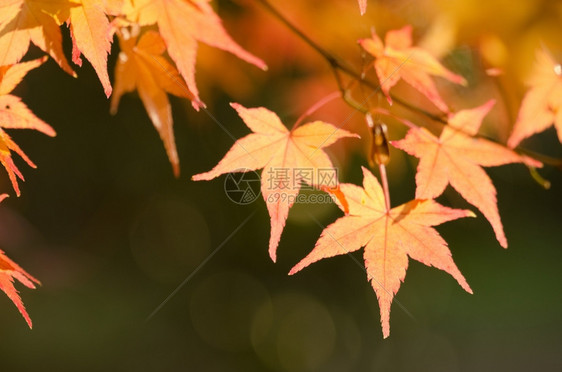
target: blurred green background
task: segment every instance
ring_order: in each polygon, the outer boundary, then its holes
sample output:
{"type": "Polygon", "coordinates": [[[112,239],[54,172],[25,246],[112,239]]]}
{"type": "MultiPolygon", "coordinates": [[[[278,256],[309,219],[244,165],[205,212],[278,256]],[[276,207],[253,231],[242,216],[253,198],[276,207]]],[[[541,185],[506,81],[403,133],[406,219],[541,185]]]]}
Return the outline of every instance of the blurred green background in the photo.
{"type": "MultiPolygon", "coordinates": [[[[499,247],[488,223],[482,216],[449,223],[437,228],[449,243],[455,261],[474,291],[474,295],[466,294],[449,275],[411,260],[406,279],[396,298],[411,316],[395,302],[392,308],[390,339],[382,340],[376,297],[362,269],[346,255],[320,262],[289,278],[287,271],[310,251],[322,230],[314,219],[326,226],[342,214],[334,205],[296,205],[292,210],[279,247],[277,264],[268,258],[269,218],[262,198],[247,206],[234,205],[223,192],[224,177],[208,182],[191,182],[190,176],[213,167],[234,141],[203,112],[195,113],[188,103],[173,99],[176,139],[181,162],[182,177],[174,179],[162,145],[136,94],[124,96],[118,115],[111,117],[99,81],[88,64],[79,70],[79,79],[70,78],[51,61],[31,73],[15,91],[39,117],[52,125],[59,135],[52,140],[38,133],[9,131],[15,140],[38,166],[37,171],[16,160],[26,178],[20,199],[13,196],[0,205],[0,248],[43,283],[34,292],[17,284],[35,327],[30,331],[7,296],[0,296],[1,371],[103,371],[495,371],[562,370],[562,174],[550,167],[540,172],[553,183],[547,192],[534,183],[523,166],[506,166],[488,170],[498,190],[499,208],[510,245],[507,251],[499,247]],[[227,238],[222,248],[148,321],[147,317],[227,238]],[[248,223],[228,238],[251,215],[248,223]]],[[[225,94],[206,72],[197,77],[213,114],[237,139],[250,132],[227,103],[235,99],[246,106],[267,106],[290,123],[303,111],[282,96],[292,87],[286,81],[308,78],[307,69],[286,65],[265,76],[222,52],[216,54],[255,81],[256,90],[235,96],[225,94]]],[[[330,153],[340,168],[340,180],[360,184],[365,144],[348,143],[330,153]]],[[[389,182],[394,206],[413,197],[415,163],[403,162],[389,182]]],[[[528,146],[560,158],[562,152],[553,129],[527,142],[528,146]]],[[[450,189],[439,201],[455,207],[470,207],[450,189]]],[[[11,189],[5,172],[0,172],[2,190],[11,189]]],[[[341,106],[340,115],[352,114],[351,109],[341,106]]],[[[115,45],[109,66],[113,67],[117,51],[115,45]]],[[[362,262],[360,251],[353,256],[362,262]]]]}

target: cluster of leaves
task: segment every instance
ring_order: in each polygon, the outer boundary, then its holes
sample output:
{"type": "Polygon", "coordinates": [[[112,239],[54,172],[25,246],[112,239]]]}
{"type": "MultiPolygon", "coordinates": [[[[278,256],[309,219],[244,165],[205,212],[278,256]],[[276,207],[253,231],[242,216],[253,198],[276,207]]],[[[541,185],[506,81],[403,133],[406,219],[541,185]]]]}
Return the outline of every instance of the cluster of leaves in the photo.
{"type": "MultiPolygon", "coordinates": [[[[392,104],[391,90],[401,79],[427,98],[443,114],[438,117],[444,128],[438,136],[380,107],[366,108],[351,99],[339,80],[340,97],[365,115],[374,140],[372,160],[379,167],[382,185],[370,171],[363,167],[363,187],[344,183],[334,187],[315,175],[321,170],[334,167],[324,148],[341,139],[360,136],[323,121],[315,121],[300,125],[300,120],[289,130],[274,113],[265,108],[246,108],[239,104],[231,104],[252,133],[238,140],[220,162],[210,171],[193,176],[193,180],[209,180],[228,172],[263,169],[261,190],[271,219],[269,254],[274,262],[285,223],[300,187],[281,189],[274,179],[275,169],[313,169],[313,177],[305,178],[292,171],[289,184],[306,184],[329,193],[346,215],[325,228],[311,253],[291,270],[290,275],[321,259],[355,251],[363,247],[367,276],[379,300],[383,335],[388,338],[391,303],[405,276],[409,257],[448,272],[471,294],[471,289],[453,261],[447,244],[433,227],[445,222],[474,215],[471,211],[452,209],[435,202],[449,183],[488,219],[501,246],[508,248],[497,206],[495,188],[482,167],[521,163],[533,168],[542,166],[541,162],[522,154],[515,148],[524,139],[554,124],[562,142],[562,68],[546,50],[539,50],[530,86],[507,146],[478,135],[481,123],[495,103],[491,100],[475,108],[453,112],[441,96],[432,77],[443,78],[454,84],[467,85],[463,77],[448,70],[428,51],[412,44],[412,26],[387,32],[384,42],[376,33],[358,42],[373,62],[359,75],[333,58],[328,58],[332,68],[349,74],[357,85],[378,88],[372,93],[382,95],[392,104]],[[388,142],[382,123],[372,123],[371,113],[391,116],[410,127],[404,139],[389,143],[420,160],[417,169],[415,199],[392,209],[385,169],[388,142]],[[373,68],[375,83],[365,79],[373,68]],[[287,198],[271,198],[278,193],[285,193],[287,198]]],[[[163,143],[174,173],[179,177],[180,163],[175,144],[171,109],[168,94],[189,99],[196,111],[204,107],[194,78],[198,42],[227,51],[265,71],[265,63],[242,48],[229,36],[208,0],[16,0],[0,3],[0,161],[6,169],[16,194],[20,194],[17,178],[24,179],[11,157],[11,151],[17,152],[30,166],[36,167],[3,129],[27,128],[54,136],[55,131],[31,112],[20,99],[10,94],[27,72],[41,65],[48,57],[22,62],[31,42],[47,54],[68,74],[77,76],[63,52],[61,27],[67,26],[72,40],[72,63],[81,67],[83,55],[96,71],[106,96],[111,98],[110,111],[116,114],[122,94],[136,90],[163,143]],[[107,59],[114,39],[118,40],[120,50],[112,87],[107,70],[107,59]]],[[[0,252],[0,288],[13,300],[31,328],[31,322],[13,285],[14,277],[30,288],[37,281],[0,252]]],[[[361,14],[366,12],[367,0],[358,0],[361,14]]],[[[273,9],[266,0],[260,0],[269,10],[273,9]]],[[[325,53],[315,45],[311,45],[325,57],[325,53]]]]}
{"type": "MultiPolygon", "coordinates": [[[[72,39],[72,63],[82,66],[82,54],[91,64],[99,78],[106,96],[111,98],[111,112],[116,113],[121,96],[125,93],[137,90],[149,115],[163,142],[175,175],[179,176],[179,162],[173,134],[171,109],[167,93],[190,99],[196,109],[206,106],[199,97],[195,79],[195,66],[198,42],[228,51],[242,59],[266,70],[265,63],[244,50],[230,37],[207,0],[109,0],[105,1],[83,0],[17,0],[0,3],[0,161],[7,171],[16,194],[20,195],[17,178],[24,179],[11,157],[11,150],[21,156],[31,167],[36,167],[2,128],[19,128],[34,129],[51,136],[55,136],[55,131],[31,112],[19,98],[9,94],[28,72],[44,63],[47,57],[27,62],[20,62],[28,50],[31,42],[51,57],[64,71],[73,76],[77,76],[63,53],[61,26],[67,25],[72,39]],[[112,87],[107,70],[107,61],[115,33],[118,38],[121,51],[115,73],[115,92],[112,87]],[[163,56],[166,51],[173,63],[163,56]]],[[[1,287],[14,302],[31,327],[31,322],[11,282],[3,277],[16,278],[29,287],[33,285],[26,277],[36,281],[2,254],[0,272],[3,278],[1,287]]]]}
{"type": "MultiPolygon", "coordinates": [[[[0,66],[0,161],[8,173],[10,179],[16,194],[21,195],[17,180],[18,176],[23,181],[23,176],[12,160],[11,151],[17,153],[29,166],[36,168],[34,164],[3,129],[34,129],[50,136],[56,136],[54,129],[35,116],[19,98],[10,93],[29,71],[39,66],[45,62],[46,58],[42,58],[13,65],[0,66]]],[[[17,307],[31,328],[32,322],[13,284],[14,278],[30,288],[35,288],[33,282],[40,283],[27,273],[0,251],[0,289],[5,292],[17,307]]],[[[9,196],[3,192],[0,196],[0,202],[9,196]]]]}
{"type": "MultiPolygon", "coordinates": [[[[420,159],[417,170],[415,200],[391,209],[385,171],[385,157],[372,154],[381,169],[384,189],[370,171],[363,167],[363,188],[350,184],[339,184],[336,192],[322,184],[305,179],[287,180],[291,184],[302,182],[331,193],[345,215],[324,229],[312,252],[291,270],[290,275],[321,259],[353,252],[363,247],[366,272],[379,301],[383,337],[390,335],[390,309],[393,298],[405,277],[409,257],[430,266],[434,266],[451,274],[468,293],[473,292],[453,261],[446,243],[432,226],[463,217],[476,217],[471,211],[451,209],[434,202],[450,183],[470,204],[478,208],[491,224],[501,247],[508,248],[497,206],[496,191],[489,177],[482,168],[520,162],[531,168],[542,167],[542,162],[519,153],[508,147],[477,135],[482,121],[496,103],[493,99],[476,108],[452,112],[440,95],[431,77],[438,76],[458,84],[467,84],[464,78],[446,69],[428,52],[412,45],[412,26],[387,32],[384,43],[375,33],[371,38],[359,40],[359,44],[374,57],[373,66],[380,84],[380,89],[391,105],[390,89],[401,79],[417,90],[447,116],[439,136],[404,119],[397,118],[410,127],[404,139],[391,142],[393,146],[420,159]]],[[[317,121],[298,127],[298,121],[289,132],[274,113],[264,108],[249,109],[233,104],[246,125],[254,132],[236,142],[220,162],[211,171],[193,176],[193,180],[208,180],[229,172],[263,169],[261,190],[271,218],[270,256],[274,262],[282,230],[299,188],[273,188],[274,167],[294,170],[309,168],[316,172],[332,164],[322,148],[354,134],[330,124],[317,121]],[[276,193],[290,194],[283,199],[269,197],[276,193]]],[[[542,80],[535,84],[524,100],[520,116],[509,142],[512,147],[522,138],[547,127],[537,128],[533,118],[540,111],[549,125],[559,118],[555,100],[548,96],[555,89],[560,89],[560,66],[542,50],[537,63],[543,65],[536,74],[543,73],[542,80]]],[[[384,109],[376,108],[372,112],[394,116],[384,109]]],[[[374,123],[369,119],[375,141],[374,123]]]]}

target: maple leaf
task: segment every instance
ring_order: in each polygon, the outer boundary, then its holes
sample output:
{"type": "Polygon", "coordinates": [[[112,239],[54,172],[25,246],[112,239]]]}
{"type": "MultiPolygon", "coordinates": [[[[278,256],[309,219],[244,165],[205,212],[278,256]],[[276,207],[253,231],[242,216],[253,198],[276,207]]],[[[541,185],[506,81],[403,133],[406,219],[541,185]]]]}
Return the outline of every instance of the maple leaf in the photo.
{"type": "MultiPolygon", "coordinates": [[[[30,328],[32,328],[32,322],[18,293],[14,286],[14,279],[16,279],[28,288],[36,289],[35,284],[40,284],[40,282],[7,257],[4,252],[0,249],[0,288],[10,299],[16,306],[30,328]]],[[[6,193],[5,194],[0,195],[0,201],[7,197],[6,193]]]]}
{"type": "Polygon", "coordinates": [[[309,265],[322,259],[356,251],[365,246],[364,257],[367,276],[377,296],[380,308],[381,322],[384,339],[390,335],[390,310],[393,299],[405,277],[408,264],[408,257],[429,266],[433,266],[450,274],[467,292],[473,293],[465,279],[453,261],[446,242],[433,227],[442,223],[464,217],[475,216],[471,211],[453,209],[443,206],[432,200],[414,200],[387,211],[383,190],[375,176],[363,167],[363,188],[352,184],[341,184],[340,188],[349,204],[349,214],[340,218],[324,229],[314,248],[307,256],[291,269],[288,275],[292,275],[309,265]]]}
{"type": "Polygon", "coordinates": [[[411,129],[403,140],[391,142],[394,146],[420,159],[417,170],[416,179],[416,199],[433,199],[442,194],[448,184],[452,185],[467,201],[478,208],[488,220],[493,228],[497,239],[502,247],[507,248],[507,243],[497,206],[496,191],[490,179],[481,166],[497,166],[510,163],[524,163],[538,168],[543,165],[539,162],[521,155],[503,146],[482,138],[475,138],[483,119],[491,109],[495,102],[491,100],[483,105],[473,109],[459,111],[458,113],[449,115],[448,123],[438,138],[424,128],[411,129]]]}
{"type": "Polygon", "coordinates": [[[454,83],[465,85],[466,81],[463,77],[455,74],[447,69],[434,57],[427,51],[421,48],[412,46],[412,28],[409,24],[401,29],[388,31],[385,37],[385,44],[374,32],[371,38],[360,39],[359,44],[370,54],[375,58],[374,67],[380,82],[381,89],[390,104],[393,102],[388,91],[402,79],[429,99],[436,107],[445,112],[450,111],[441,97],[430,75],[442,77],[454,83]]]}
{"type": "Polygon", "coordinates": [[[223,27],[220,19],[206,0],[139,0],[134,2],[134,9],[128,14],[128,18],[142,26],[157,23],[160,32],[167,46],[168,53],[177,65],[179,71],[185,80],[189,89],[196,97],[191,103],[197,109],[203,105],[199,99],[198,92],[195,81],[195,68],[197,45],[198,41],[232,53],[238,57],[262,69],[266,69],[265,63],[245,50],[232,40],[223,27]]]}
{"type": "Polygon", "coordinates": [[[263,168],[261,180],[261,189],[271,220],[271,234],[269,244],[269,253],[272,260],[276,261],[276,251],[290,208],[294,203],[302,183],[319,188],[335,188],[337,181],[337,174],[328,156],[322,149],[342,138],[359,136],[321,121],[317,121],[305,124],[289,131],[282,123],[276,114],[264,108],[246,108],[234,102],[232,105],[249,128],[254,132],[237,141],[218,164],[210,171],[192,176],[193,180],[209,180],[225,173],[259,169],[263,168]],[[322,175],[336,175],[336,179],[322,175]]]}
{"type": "Polygon", "coordinates": [[[163,142],[175,175],[179,177],[179,160],[175,144],[171,108],[167,93],[173,94],[177,96],[191,99],[195,99],[176,69],[162,55],[166,49],[164,42],[158,33],[154,31],[147,31],[138,39],[136,35],[131,35],[127,32],[120,32],[119,39],[121,50],[115,70],[115,89],[111,101],[111,113],[116,114],[121,96],[125,93],[137,89],[144,106],[153,124],[157,130],[163,142]]]}
{"type": "Polygon", "coordinates": [[[29,71],[38,67],[44,63],[47,59],[47,57],[40,58],[30,61],[12,65],[8,65],[0,66],[0,95],[4,95],[9,93],[20,83],[23,78],[29,71]]]}
{"type": "Polygon", "coordinates": [[[52,57],[62,69],[73,76],[76,76],[65,57],[62,48],[62,38],[60,29],[52,15],[57,13],[59,9],[68,6],[68,0],[15,0],[0,2],[0,66],[14,64],[20,61],[28,50],[30,41],[52,57]]]}
{"type": "Polygon", "coordinates": [[[367,1],[368,0],[358,0],[361,15],[364,15],[366,13],[367,1]]]}
{"type": "Polygon", "coordinates": [[[562,65],[556,61],[554,59],[547,50],[539,49],[536,54],[536,61],[528,83],[530,87],[522,102],[518,117],[514,126],[513,131],[508,141],[508,146],[512,148],[516,147],[522,140],[536,133],[543,131],[552,125],[556,128],[559,140],[562,142],[562,65]]]}
{"type": "Polygon", "coordinates": [[[31,167],[36,168],[35,164],[31,161],[19,147],[2,128],[13,129],[34,129],[50,136],[55,136],[56,134],[52,127],[34,115],[20,99],[20,98],[9,94],[13,89],[22,79],[28,71],[41,65],[47,58],[42,58],[10,66],[4,66],[0,67],[0,161],[7,171],[16,194],[19,196],[20,192],[17,181],[17,177],[24,180],[22,174],[13,162],[10,150],[14,151],[24,159],[31,167]]]}
{"type": "Polygon", "coordinates": [[[101,82],[107,97],[111,95],[112,89],[107,70],[107,57],[111,49],[112,35],[104,7],[104,2],[93,0],[73,0],[74,4],[69,7],[69,16],[68,20],[73,42],[72,61],[81,67],[82,63],[80,56],[82,53],[92,65],[98,76],[101,82]]]}

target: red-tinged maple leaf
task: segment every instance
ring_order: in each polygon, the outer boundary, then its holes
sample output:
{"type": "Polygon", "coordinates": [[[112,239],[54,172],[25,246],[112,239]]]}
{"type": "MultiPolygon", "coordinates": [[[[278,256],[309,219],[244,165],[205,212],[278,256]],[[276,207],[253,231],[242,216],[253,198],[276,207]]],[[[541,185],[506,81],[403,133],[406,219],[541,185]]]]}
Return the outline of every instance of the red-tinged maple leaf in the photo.
{"type": "Polygon", "coordinates": [[[172,113],[170,103],[166,94],[169,93],[192,100],[194,98],[176,69],[162,55],[166,49],[164,42],[158,33],[154,31],[147,31],[137,41],[137,35],[131,35],[123,30],[119,36],[121,50],[115,70],[115,89],[111,101],[111,113],[116,114],[121,96],[125,93],[137,89],[140,97],[148,113],[164,144],[169,159],[172,165],[175,175],[179,177],[179,161],[174,138],[172,113]]]}
{"type": "Polygon", "coordinates": [[[263,168],[261,180],[261,189],[271,220],[271,235],[269,245],[269,253],[272,260],[276,261],[276,251],[290,208],[294,203],[302,182],[318,188],[327,187],[334,189],[337,183],[337,173],[327,155],[322,149],[345,137],[359,137],[354,134],[338,128],[325,122],[317,121],[305,124],[289,131],[282,123],[276,114],[264,108],[246,108],[238,104],[232,104],[247,126],[254,132],[238,140],[219,163],[211,171],[193,176],[193,180],[209,180],[225,173],[259,169],[263,168]]]}
{"type": "Polygon", "coordinates": [[[195,108],[199,108],[202,104],[199,98],[195,80],[195,69],[197,42],[202,42],[206,44],[232,53],[238,57],[261,68],[266,69],[265,63],[245,50],[232,40],[223,27],[220,19],[206,0],[139,0],[134,2],[134,10],[127,16],[131,21],[136,22],[142,26],[157,23],[160,32],[167,46],[168,53],[177,65],[179,71],[184,78],[190,91],[195,95],[196,99],[192,101],[195,108]]]}
{"type": "Polygon", "coordinates": [[[539,162],[521,155],[503,146],[485,139],[473,137],[478,131],[483,119],[491,109],[495,102],[492,100],[474,109],[464,110],[449,116],[448,124],[443,130],[439,138],[423,128],[411,129],[403,140],[391,142],[393,145],[420,159],[417,170],[416,181],[416,199],[433,199],[442,194],[449,183],[470,203],[478,208],[488,220],[493,228],[497,239],[502,247],[507,248],[507,243],[497,206],[496,191],[491,180],[481,167],[497,166],[510,163],[524,163],[538,168],[543,165],[539,162]]]}
{"type": "Polygon", "coordinates": [[[552,125],[556,128],[560,142],[562,142],[562,65],[555,60],[546,49],[538,49],[536,57],[536,61],[528,83],[530,87],[522,102],[518,117],[511,135],[508,141],[508,146],[512,148],[516,147],[522,140],[536,133],[543,131],[552,125]]]}
{"type": "Polygon", "coordinates": [[[427,51],[421,48],[412,46],[412,27],[408,25],[398,30],[391,30],[386,33],[384,46],[382,41],[375,33],[369,38],[359,40],[360,45],[375,58],[374,67],[380,82],[381,89],[390,104],[392,104],[389,91],[401,78],[429,99],[436,107],[445,112],[449,111],[448,107],[441,97],[430,75],[442,77],[454,83],[466,85],[466,81],[463,77],[453,73],[440,64],[438,60],[427,51]]]}
{"type": "Polygon", "coordinates": [[[15,0],[0,2],[0,66],[16,64],[28,51],[30,41],[52,57],[64,71],[72,75],[76,76],[65,57],[62,48],[62,38],[60,29],[52,15],[57,13],[58,9],[68,6],[68,0],[15,0]]]}
{"type": "MultiPolygon", "coordinates": [[[[7,257],[1,249],[0,251],[0,288],[10,299],[16,306],[30,328],[32,328],[32,322],[18,293],[14,286],[14,279],[16,279],[28,288],[36,289],[35,284],[40,284],[40,282],[7,257]]],[[[0,201],[4,199],[7,195],[3,193],[0,197],[0,201]]]]}
{"type": "Polygon", "coordinates": [[[36,68],[44,62],[46,58],[39,59],[10,66],[4,66],[0,67],[0,161],[7,171],[17,196],[21,195],[17,181],[17,177],[24,180],[22,174],[13,162],[10,150],[14,151],[24,159],[31,167],[36,168],[35,164],[31,161],[19,147],[2,128],[13,129],[34,129],[50,136],[55,136],[56,134],[52,127],[34,115],[20,99],[20,98],[9,94],[13,89],[21,80],[29,70],[36,68]]]}
{"type": "Polygon", "coordinates": [[[367,4],[367,0],[358,0],[359,5],[360,9],[361,15],[364,15],[366,12],[367,4]]]}
{"type": "Polygon", "coordinates": [[[112,35],[104,7],[104,2],[93,0],[73,0],[76,2],[69,7],[69,16],[68,20],[73,42],[72,61],[81,67],[82,62],[80,56],[82,53],[92,65],[98,76],[101,82],[107,97],[111,95],[112,89],[107,70],[107,57],[111,49],[112,35]]]}
{"type": "Polygon", "coordinates": [[[377,179],[367,169],[363,167],[363,188],[352,184],[341,184],[340,188],[349,204],[349,214],[340,218],[324,229],[313,250],[305,258],[292,268],[289,274],[292,275],[313,263],[323,259],[356,251],[365,246],[364,257],[367,276],[377,296],[380,308],[381,322],[384,339],[390,335],[390,311],[393,298],[405,278],[409,257],[426,265],[435,267],[451,274],[467,292],[472,293],[471,289],[453,261],[446,242],[433,227],[442,223],[464,217],[475,216],[471,211],[447,208],[432,200],[414,200],[387,211],[383,191],[377,179]]]}

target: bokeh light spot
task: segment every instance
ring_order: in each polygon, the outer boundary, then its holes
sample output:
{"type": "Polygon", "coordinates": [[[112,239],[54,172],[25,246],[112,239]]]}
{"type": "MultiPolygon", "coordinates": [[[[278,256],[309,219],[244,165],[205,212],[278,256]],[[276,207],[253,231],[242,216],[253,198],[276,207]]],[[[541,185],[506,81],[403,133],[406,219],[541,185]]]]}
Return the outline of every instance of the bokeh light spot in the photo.
{"type": "Polygon", "coordinates": [[[331,314],[325,306],[309,296],[295,293],[289,293],[277,296],[273,300],[273,309],[267,305],[260,308],[252,326],[252,343],[257,354],[270,367],[276,369],[281,368],[286,371],[306,371],[321,370],[321,366],[329,359],[335,349],[336,333],[334,322],[331,314]]]}
{"type": "Polygon", "coordinates": [[[177,282],[182,279],[198,266],[203,259],[209,254],[210,244],[208,225],[199,211],[183,201],[171,199],[155,199],[140,213],[131,230],[130,241],[132,254],[140,269],[144,271],[151,278],[161,282],[177,282]]]}
{"type": "Polygon", "coordinates": [[[193,326],[204,341],[219,349],[229,351],[243,351],[251,348],[250,339],[250,328],[259,307],[270,302],[268,291],[258,280],[244,273],[235,271],[228,271],[212,275],[199,284],[194,291],[190,304],[190,314],[193,326]]]}

